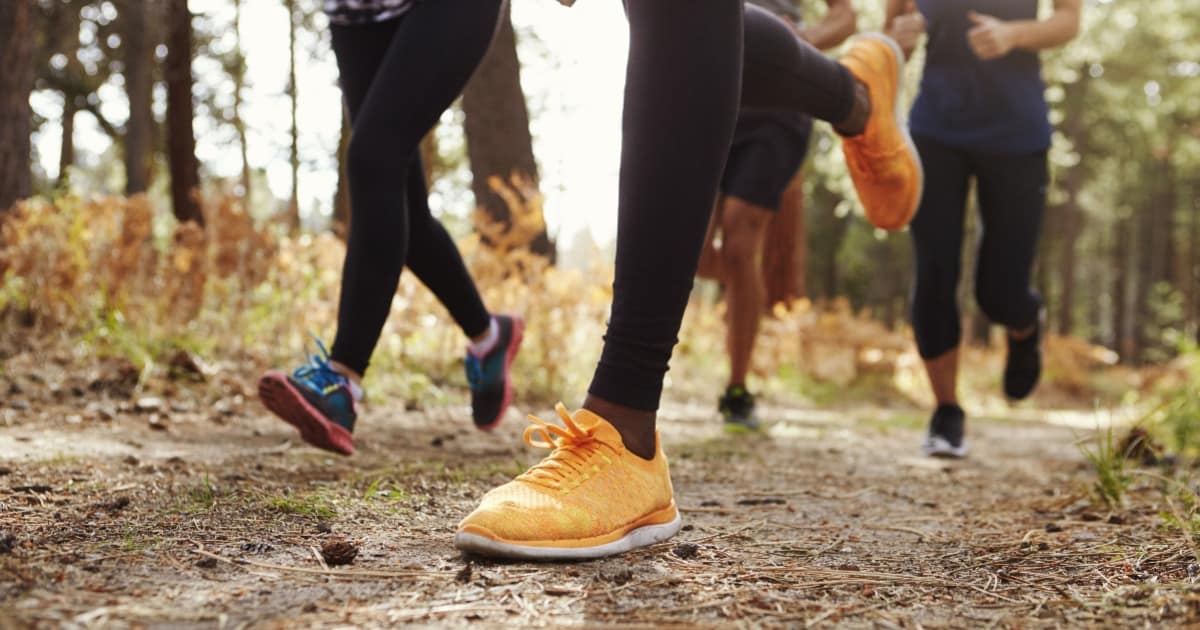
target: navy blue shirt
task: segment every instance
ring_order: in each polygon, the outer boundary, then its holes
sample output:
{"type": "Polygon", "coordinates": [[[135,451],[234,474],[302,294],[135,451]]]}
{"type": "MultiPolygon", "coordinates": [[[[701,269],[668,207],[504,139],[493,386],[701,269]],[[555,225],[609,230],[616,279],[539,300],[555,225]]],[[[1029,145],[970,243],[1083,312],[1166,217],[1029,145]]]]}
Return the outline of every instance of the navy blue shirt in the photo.
{"type": "Polygon", "coordinates": [[[1048,149],[1052,140],[1039,59],[1035,52],[1014,49],[1004,57],[988,61],[981,60],[970,50],[966,32],[973,26],[967,16],[969,10],[1006,20],[1037,19],[1037,0],[916,0],[927,25],[926,61],[919,91],[909,118],[913,133],[930,137],[947,145],[992,153],[1032,153],[1048,149]]]}

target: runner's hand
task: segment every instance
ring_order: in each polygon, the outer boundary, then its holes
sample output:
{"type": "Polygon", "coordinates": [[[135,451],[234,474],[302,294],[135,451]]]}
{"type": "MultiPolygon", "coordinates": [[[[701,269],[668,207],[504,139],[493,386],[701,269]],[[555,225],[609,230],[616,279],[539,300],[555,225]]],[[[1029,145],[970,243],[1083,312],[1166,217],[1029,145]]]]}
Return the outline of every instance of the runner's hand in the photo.
{"type": "Polygon", "coordinates": [[[991,60],[1005,56],[1015,47],[1014,34],[1012,25],[1004,21],[994,17],[970,11],[968,17],[974,26],[967,33],[968,42],[975,55],[983,60],[991,60]]]}
{"type": "Polygon", "coordinates": [[[906,12],[893,18],[886,34],[898,43],[906,58],[910,56],[918,45],[922,36],[925,32],[926,23],[924,18],[916,9],[915,4],[910,2],[906,7],[906,12]]]}

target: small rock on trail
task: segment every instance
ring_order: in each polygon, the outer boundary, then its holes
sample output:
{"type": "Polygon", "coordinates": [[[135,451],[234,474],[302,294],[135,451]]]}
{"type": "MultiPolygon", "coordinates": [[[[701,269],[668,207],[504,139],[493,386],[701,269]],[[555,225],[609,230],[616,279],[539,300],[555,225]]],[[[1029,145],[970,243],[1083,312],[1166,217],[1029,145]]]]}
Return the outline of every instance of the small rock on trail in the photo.
{"type": "Polygon", "coordinates": [[[473,576],[473,566],[469,563],[455,574],[455,581],[460,584],[469,582],[473,576]]]}
{"type": "Polygon", "coordinates": [[[358,547],[352,542],[341,538],[327,541],[320,550],[322,557],[329,566],[338,566],[352,563],[358,554],[358,547]]]}
{"type": "Polygon", "coordinates": [[[786,505],[787,501],[785,499],[773,497],[768,497],[764,498],[746,498],[736,501],[737,505],[748,506],[771,505],[786,505]]]}
{"type": "Polygon", "coordinates": [[[601,573],[601,578],[619,585],[623,585],[629,582],[633,579],[633,572],[627,567],[622,567],[614,570],[601,573]]]}
{"type": "Polygon", "coordinates": [[[694,558],[698,554],[699,548],[698,544],[687,542],[683,542],[674,546],[672,550],[673,555],[685,560],[694,558]]]}
{"type": "Polygon", "coordinates": [[[131,502],[130,498],[126,497],[119,497],[111,501],[97,503],[96,507],[112,513],[122,510],[128,506],[131,502]]]}

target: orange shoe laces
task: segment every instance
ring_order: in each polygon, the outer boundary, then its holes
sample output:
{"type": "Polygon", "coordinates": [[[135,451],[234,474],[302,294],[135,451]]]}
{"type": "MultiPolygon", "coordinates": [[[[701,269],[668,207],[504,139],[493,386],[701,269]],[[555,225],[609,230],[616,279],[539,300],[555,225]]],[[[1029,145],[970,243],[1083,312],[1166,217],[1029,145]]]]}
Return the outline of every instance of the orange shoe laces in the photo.
{"type": "MultiPolygon", "coordinates": [[[[588,462],[594,454],[599,454],[608,463],[612,464],[612,459],[600,452],[601,447],[606,448],[615,455],[619,453],[614,447],[596,438],[595,428],[583,429],[574,422],[564,405],[560,401],[554,409],[563,421],[566,428],[547,423],[532,415],[527,416],[532,424],[525,428],[523,438],[526,444],[532,447],[553,449],[550,455],[517,478],[552,489],[561,489],[564,482],[574,475],[588,476],[588,462]]],[[[592,472],[599,472],[599,466],[592,465],[592,472]]]]}

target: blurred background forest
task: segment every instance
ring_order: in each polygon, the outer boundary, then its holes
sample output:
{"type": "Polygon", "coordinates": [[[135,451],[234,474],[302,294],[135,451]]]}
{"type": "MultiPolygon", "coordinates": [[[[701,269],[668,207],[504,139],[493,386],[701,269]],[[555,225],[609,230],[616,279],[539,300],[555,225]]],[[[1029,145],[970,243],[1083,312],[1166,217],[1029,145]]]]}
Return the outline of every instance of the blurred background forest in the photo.
{"type": "MultiPolygon", "coordinates": [[[[0,11],[0,311],[9,338],[58,340],[76,354],[120,354],[144,375],[181,349],[213,359],[245,351],[265,363],[295,356],[307,330],[330,331],[341,259],[339,239],[352,219],[342,175],[348,127],[336,90],[336,72],[318,0],[3,0],[0,11]]],[[[1086,0],[1082,36],[1063,50],[1042,57],[1055,128],[1052,187],[1036,283],[1047,299],[1061,357],[1051,364],[1051,381],[1087,396],[1121,393],[1141,381],[1116,380],[1105,390],[1079,374],[1095,366],[1164,364],[1196,347],[1200,332],[1200,5],[1190,0],[1086,0]]],[[[581,391],[589,360],[571,347],[596,347],[609,300],[624,33],[619,3],[589,0],[568,12],[546,0],[517,0],[487,58],[461,99],[423,144],[434,209],[460,239],[493,308],[525,310],[543,338],[532,340],[529,391],[552,396],[581,391]]],[[[902,391],[917,392],[920,378],[905,328],[911,261],[908,235],[877,232],[863,221],[831,133],[819,124],[810,159],[789,195],[764,259],[775,304],[757,373],[820,392],[820,383],[849,384],[881,372],[902,391]]],[[[396,310],[376,366],[420,366],[396,386],[414,400],[452,380],[460,343],[441,309],[407,278],[398,293],[396,310]]],[[[720,370],[721,314],[716,287],[700,282],[679,355],[711,360],[675,363],[674,382],[720,370]]],[[[988,325],[972,306],[969,273],[961,293],[971,341],[988,360],[988,325]]],[[[858,1],[860,30],[879,27],[883,2],[858,1]]],[[[815,20],[822,6],[798,3],[815,20]]]]}

